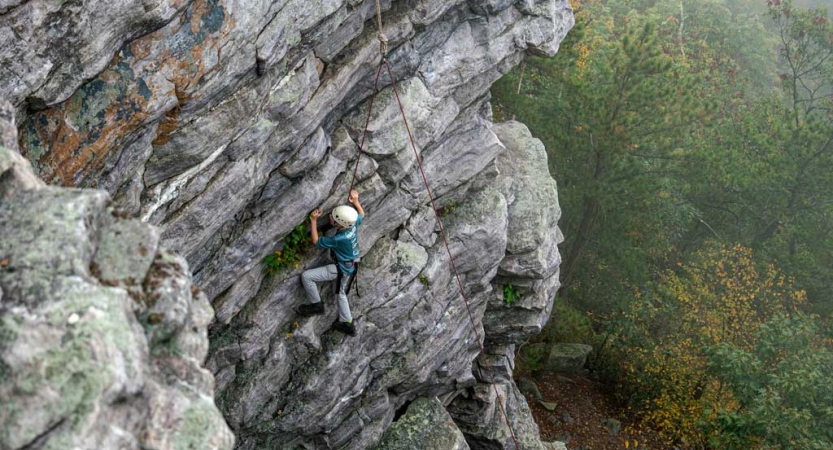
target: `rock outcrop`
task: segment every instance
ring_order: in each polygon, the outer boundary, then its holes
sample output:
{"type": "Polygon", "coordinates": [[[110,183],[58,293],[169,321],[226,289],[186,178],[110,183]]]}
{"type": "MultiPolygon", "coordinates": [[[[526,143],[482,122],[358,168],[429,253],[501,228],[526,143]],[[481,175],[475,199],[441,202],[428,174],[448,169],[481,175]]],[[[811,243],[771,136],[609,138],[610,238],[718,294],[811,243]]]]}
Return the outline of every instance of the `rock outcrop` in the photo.
{"type": "Polygon", "coordinates": [[[544,365],[547,369],[553,372],[574,373],[580,373],[584,368],[588,358],[594,349],[590,346],[585,344],[567,343],[558,343],[551,346],[547,359],[544,365]]]}
{"type": "MultiPolygon", "coordinates": [[[[46,182],[107,190],[121,210],[161,227],[158,237],[134,221],[103,227],[100,235],[116,253],[128,250],[106,237],[134,233],[184,256],[215,310],[207,368],[216,375],[216,400],[242,449],[365,449],[377,444],[400,408],[417,398],[441,396],[472,448],[512,448],[495,416],[493,377],[527,448],[541,448],[527,407],[511,379],[515,346],[540,330],[548,317],[558,285],[558,201],[543,147],[520,123],[492,124],[488,90],[492,82],[520,61],[525,53],[553,54],[574,21],[568,0],[382,0],[384,31],[392,46],[388,57],[425,172],[442,213],[452,253],[471,307],[471,318],[487,349],[482,356],[450,266],[387,74],[383,72],[368,126],[366,152],[358,165],[356,185],[368,214],[361,231],[362,265],[358,295],[350,298],[359,336],[347,339],[328,330],[336,314],[301,321],[293,309],[305,301],[297,276],[305,268],[322,264],[327,256],[313,251],[295,267],[266,277],[260,262],[317,206],[326,212],[346,198],[381,56],[373,24],[374,0],[124,0],[102,9],[95,0],[63,2],[13,0],[0,8],[0,60],[0,96],[12,100],[19,123],[21,152],[46,182]],[[520,296],[508,305],[503,293],[509,288],[520,296]]],[[[141,258],[129,258],[90,274],[133,296],[149,296],[148,287],[131,284],[124,275],[144,267],[141,258]]],[[[180,317],[153,330],[148,339],[163,341],[185,324],[175,301],[160,312],[147,305],[147,317],[180,317]]]]}
{"type": "MultiPolygon", "coordinates": [[[[187,262],[160,247],[158,229],[134,219],[122,218],[103,191],[48,187],[35,177],[28,162],[14,150],[0,146],[0,336],[0,449],[232,449],[234,437],[213,401],[214,377],[201,366],[208,350],[207,327],[214,313],[206,297],[192,282],[187,262]]],[[[7,133],[10,128],[0,117],[0,129],[7,133]]]]}
{"type": "Polygon", "coordinates": [[[405,415],[398,420],[386,431],[380,443],[374,450],[403,450],[422,449],[445,450],[470,450],[463,435],[452,420],[440,401],[436,398],[429,399],[422,397],[410,404],[405,415]]]}

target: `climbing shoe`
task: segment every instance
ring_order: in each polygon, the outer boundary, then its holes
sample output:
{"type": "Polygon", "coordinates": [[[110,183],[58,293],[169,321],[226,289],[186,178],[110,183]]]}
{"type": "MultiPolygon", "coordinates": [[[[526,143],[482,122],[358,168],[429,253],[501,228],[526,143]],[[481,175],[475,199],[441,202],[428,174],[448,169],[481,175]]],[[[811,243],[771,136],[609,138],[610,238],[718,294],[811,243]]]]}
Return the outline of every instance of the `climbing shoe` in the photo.
{"type": "Polygon", "coordinates": [[[310,316],[324,314],[325,309],[322,301],[317,303],[299,305],[298,309],[298,313],[304,316],[310,316]]]}
{"type": "Polygon", "coordinates": [[[349,336],[356,336],[356,330],[354,325],[351,321],[350,323],[339,321],[341,320],[336,320],[333,326],[334,329],[349,336]]]}

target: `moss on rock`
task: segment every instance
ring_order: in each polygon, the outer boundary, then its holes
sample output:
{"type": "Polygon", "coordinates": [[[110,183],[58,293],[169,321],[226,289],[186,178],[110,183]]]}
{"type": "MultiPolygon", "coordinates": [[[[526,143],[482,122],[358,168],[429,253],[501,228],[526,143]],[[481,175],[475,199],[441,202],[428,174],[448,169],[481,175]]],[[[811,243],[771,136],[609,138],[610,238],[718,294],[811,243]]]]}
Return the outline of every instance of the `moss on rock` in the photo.
{"type": "Polygon", "coordinates": [[[408,408],[407,412],[397,422],[393,423],[383,436],[381,441],[374,450],[404,450],[421,449],[444,450],[460,450],[469,448],[462,434],[437,398],[421,398],[415,400],[408,408]]]}

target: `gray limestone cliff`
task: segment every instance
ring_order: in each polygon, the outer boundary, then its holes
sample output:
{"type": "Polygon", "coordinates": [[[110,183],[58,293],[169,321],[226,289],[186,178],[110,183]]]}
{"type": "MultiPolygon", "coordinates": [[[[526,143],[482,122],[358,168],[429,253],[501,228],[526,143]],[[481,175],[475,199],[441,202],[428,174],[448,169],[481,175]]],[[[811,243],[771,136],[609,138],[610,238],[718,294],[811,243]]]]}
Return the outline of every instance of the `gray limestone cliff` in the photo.
{"type": "MultiPolygon", "coordinates": [[[[134,315],[124,314],[138,343],[142,324],[149,355],[123,355],[117,369],[144,372],[143,382],[106,387],[98,404],[123,405],[115,390],[131,399],[152,397],[155,343],[171,341],[192,328],[199,334],[210,319],[208,359],[189,345],[185,376],[202,399],[211,388],[239,449],[365,449],[379,444],[390,425],[414,400],[439,398],[472,449],[514,448],[494,396],[501,395],[523,448],[543,449],[525,403],[511,379],[515,347],[539,331],[548,318],[558,283],[560,209],[542,145],[519,123],[492,124],[488,87],[529,53],[552,55],[574,22],[568,0],[382,0],[384,31],[392,46],[388,56],[424,169],[438,204],[478,334],[485,338],[486,354],[481,354],[433,215],[388,76],[383,72],[356,181],[367,215],[361,230],[362,270],[351,303],[359,335],[350,339],[329,330],[336,311],[330,302],[326,316],[302,320],[294,311],[305,299],[298,278],[302,270],[326,262],[325,254],[313,250],[295,267],[265,276],[261,258],[284,247],[284,239],[317,206],[326,212],[346,198],[380,60],[372,0],[72,0],[10,0],[0,4],[0,96],[14,105],[5,115],[16,118],[20,155],[10,156],[0,186],[20,197],[49,191],[80,210],[51,212],[76,221],[55,244],[75,248],[69,256],[41,255],[53,272],[41,273],[0,266],[0,281],[12,276],[2,301],[6,312],[17,303],[48,304],[61,283],[43,287],[43,280],[69,278],[102,287],[113,308],[131,306],[134,315]],[[161,271],[176,273],[168,306],[157,312],[146,302],[154,283],[135,283],[161,271]],[[52,185],[101,189],[110,195],[113,207],[102,192],[44,188],[37,177],[52,185]],[[214,306],[213,320],[196,313],[204,297],[214,306]],[[97,264],[97,251],[129,254],[97,264]],[[509,305],[502,299],[505,285],[522,295],[509,305]],[[187,296],[188,266],[200,291],[187,296]],[[148,256],[126,246],[132,241],[146,245],[148,256]],[[110,219],[113,208],[137,219],[110,219]],[[21,156],[33,165],[37,178],[22,168],[21,156]],[[217,380],[199,375],[201,362],[217,380]]],[[[34,198],[16,206],[4,200],[0,220],[28,234],[38,222],[34,198]]],[[[29,250],[4,232],[0,253],[46,251],[50,243],[29,250]]],[[[35,436],[17,437],[14,445],[75,422],[54,418],[42,423],[35,436]]],[[[219,448],[229,443],[214,424],[206,437],[219,448]]],[[[129,435],[146,424],[132,415],[123,426],[129,435]]],[[[146,445],[142,448],[178,448],[170,444],[146,445]]],[[[190,421],[170,419],[171,428],[190,421]]],[[[106,425],[84,412],[91,424],[106,425]]]]}
{"type": "MultiPolygon", "coordinates": [[[[113,207],[107,194],[102,191],[48,187],[34,175],[28,162],[16,152],[14,140],[0,142],[0,378],[0,449],[199,449],[231,450],[235,438],[213,401],[214,378],[202,365],[208,349],[207,327],[214,314],[207,298],[192,282],[187,262],[159,246],[160,232],[153,226],[125,217],[113,207]]],[[[14,134],[9,121],[0,116],[0,129],[7,137],[14,134]]]]}

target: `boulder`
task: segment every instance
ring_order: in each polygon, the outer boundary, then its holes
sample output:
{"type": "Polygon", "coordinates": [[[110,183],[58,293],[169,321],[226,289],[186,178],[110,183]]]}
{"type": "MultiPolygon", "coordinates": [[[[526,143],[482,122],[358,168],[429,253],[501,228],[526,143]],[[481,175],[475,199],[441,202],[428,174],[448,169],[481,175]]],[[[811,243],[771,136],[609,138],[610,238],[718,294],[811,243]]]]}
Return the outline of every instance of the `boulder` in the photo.
{"type": "Polygon", "coordinates": [[[565,343],[557,343],[552,346],[545,366],[546,369],[554,372],[569,373],[579,373],[584,367],[588,356],[593,350],[591,346],[583,344],[565,343]]]}
{"type": "Polygon", "coordinates": [[[521,450],[542,450],[546,448],[539,438],[539,430],[525,399],[513,382],[494,384],[481,383],[468,389],[455,399],[448,408],[458,426],[464,434],[472,450],[490,450],[494,449],[515,450],[515,438],[521,450]],[[508,428],[498,400],[499,395],[512,428],[512,433],[508,428]]]}
{"type": "Polygon", "coordinates": [[[531,396],[534,400],[543,401],[543,397],[536,383],[528,378],[522,377],[517,379],[517,385],[520,392],[526,395],[531,396]]]}
{"type": "Polygon", "coordinates": [[[420,397],[412,402],[408,407],[406,413],[389,427],[374,450],[405,450],[420,449],[443,450],[468,450],[469,448],[462,433],[457,427],[438,399],[420,397]]]}
{"type": "Polygon", "coordinates": [[[622,425],[621,421],[611,418],[603,420],[603,424],[610,434],[610,435],[615,436],[620,433],[622,429],[622,425]]]}
{"type": "Polygon", "coordinates": [[[553,402],[551,402],[539,401],[539,405],[540,404],[546,409],[551,412],[553,412],[557,409],[558,405],[557,403],[553,402]]]}

